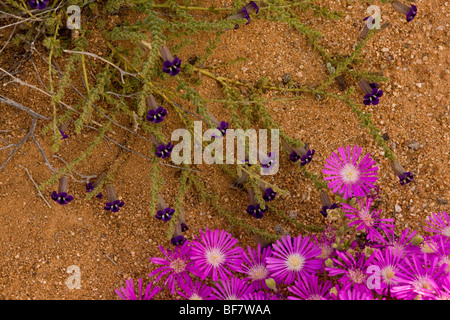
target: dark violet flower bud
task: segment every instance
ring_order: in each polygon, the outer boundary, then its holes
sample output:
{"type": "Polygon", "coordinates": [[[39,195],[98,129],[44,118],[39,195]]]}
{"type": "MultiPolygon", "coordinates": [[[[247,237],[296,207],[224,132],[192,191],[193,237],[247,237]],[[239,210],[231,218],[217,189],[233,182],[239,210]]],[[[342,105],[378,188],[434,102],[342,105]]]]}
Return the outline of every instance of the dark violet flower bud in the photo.
{"type": "Polygon", "coordinates": [[[415,17],[417,13],[417,8],[415,5],[411,4],[411,7],[402,3],[398,1],[394,1],[391,3],[393,8],[397,11],[405,15],[406,17],[407,22],[408,22],[412,21],[415,17]]]}
{"type": "Polygon", "coordinates": [[[118,212],[120,209],[124,204],[124,202],[117,199],[117,197],[114,186],[110,184],[108,185],[107,186],[107,190],[108,202],[104,205],[104,210],[114,212],[118,212]]]}
{"type": "Polygon", "coordinates": [[[88,192],[88,193],[93,191],[94,189],[93,184],[91,183],[87,183],[86,186],[86,192],[88,192]]]}
{"type": "MultiPolygon", "coordinates": [[[[87,183],[86,186],[86,192],[89,192],[87,193],[94,191],[94,189],[98,187],[101,182],[106,176],[106,172],[102,172],[93,183],[87,183]]],[[[103,197],[103,194],[100,192],[95,196],[100,199],[103,197]]]]}
{"type": "Polygon", "coordinates": [[[68,135],[63,132],[64,131],[59,130],[59,131],[62,136],[61,140],[62,139],[64,139],[68,138],[68,135]]]}
{"type": "Polygon", "coordinates": [[[320,212],[326,219],[327,215],[327,210],[330,209],[334,209],[338,208],[338,205],[335,203],[331,203],[331,201],[327,193],[325,192],[321,192],[320,197],[322,205],[322,209],[320,212]]]}
{"type": "Polygon", "coordinates": [[[249,204],[246,210],[247,212],[248,213],[257,219],[261,219],[262,218],[264,213],[268,210],[267,206],[263,209],[261,209],[259,204],[249,204]]]}
{"type": "Polygon", "coordinates": [[[168,207],[158,211],[157,212],[155,217],[159,220],[166,222],[171,220],[173,213],[174,215],[175,210],[169,207],[168,207]]]}
{"type": "Polygon", "coordinates": [[[181,60],[177,57],[174,58],[167,47],[163,46],[160,50],[161,55],[163,59],[163,72],[168,73],[172,76],[176,75],[180,72],[181,60]]]}
{"type": "Polygon", "coordinates": [[[174,146],[170,141],[167,145],[162,144],[158,146],[156,151],[155,154],[157,157],[161,158],[165,158],[170,156],[174,146]]]}
{"type": "Polygon", "coordinates": [[[250,17],[249,13],[255,11],[255,15],[256,14],[259,12],[259,8],[257,4],[253,1],[250,1],[249,3],[242,8],[240,12],[234,15],[228,17],[227,19],[246,19],[247,21],[246,26],[250,21],[250,17]]]}
{"type": "Polygon", "coordinates": [[[267,212],[268,208],[266,205],[264,209],[263,210],[260,206],[256,201],[255,198],[255,194],[253,188],[250,188],[248,191],[249,196],[251,204],[249,205],[248,206],[246,210],[247,212],[248,213],[257,219],[261,219],[262,218],[264,213],[267,212]]]}
{"type": "Polygon", "coordinates": [[[378,85],[375,83],[370,84],[367,80],[363,79],[361,79],[358,83],[362,91],[365,93],[363,103],[366,105],[377,105],[379,102],[379,98],[383,95],[383,91],[379,89],[378,90],[378,85]]]}
{"type": "Polygon", "coordinates": [[[171,239],[171,243],[175,246],[180,246],[184,244],[186,240],[184,237],[185,236],[180,235],[179,236],[173,237],[171,239]]]}
{"type": "Polygon", "coordinates": [[[264,192],[263,198],[266,202],[270,202],[270,201],[274,200],[277,194],[272,188],[266,188],[264,192]]]}
{"type": "Polygon", "coordinates": [[[74,199],[72,195],[68,195],[67,191],[68,187],[68,178],[64,176],[62,177],[61,177],[59,181],[58,192],[54,191],[52,192],[51,196],[52,200],[53,200],[61,205],[62,205],[66,204],[70,202],[74,199]]]}
{"type": "Polygon", "coordinates": [[[218,127],[217,128],[222,134],[222,136],[226,135],[226,129],[227,129],[229,124],[227,123],[229,122],[222,121],[218,127]]]}
{"type": "Polygon", "coordinates": [[[173,236],[171,239],[171,243],[176,246],[179,246],[184,244],[186,240],[182,234],[182,227],[179,221],[178,221],[175,226],[173,236]]]}
{"type": "Polygon", "coordinates": [[[391,166],[395,174],[399,177],[400,181],[400,184],[403,186],[415,180],[412,172],[406,172],[404,168],[396,161],[392,161],[391,164],[391,166]]]}
{"type": "Polygon", "coordinates": [[[41,10],[46,8],[49,1],[50,0],[29,0],[29,4],[31,8],[36,9],[37,9],[41,10]]]}
{"type": "Polygon", "coordinates": [[[313,157],[315,153],[315,149],[309,151],[307,143],[304,147],[295,148],[295,149],[288,144],[283,138],[282,140],[282,144],[285,149],[289,152],[289,157],[292,162],[296,162],[300,160],[300,165],[303,166],[311,162],[313,157]]]}
{"type": "Polygon", "coordinates": [[[189,228],[185,223],[181,223],[181,231],[184,232],[188,230],[189,228]]]}
{"type": "Polygon", "coordinates": [[[163,121],[165,116],[167,115],[167,110],[157,104],[156,100],[153,95],[147,96],[146,103],[149,109],[147,116],[147,120],[155,123],[159,123],[163,121]]]}

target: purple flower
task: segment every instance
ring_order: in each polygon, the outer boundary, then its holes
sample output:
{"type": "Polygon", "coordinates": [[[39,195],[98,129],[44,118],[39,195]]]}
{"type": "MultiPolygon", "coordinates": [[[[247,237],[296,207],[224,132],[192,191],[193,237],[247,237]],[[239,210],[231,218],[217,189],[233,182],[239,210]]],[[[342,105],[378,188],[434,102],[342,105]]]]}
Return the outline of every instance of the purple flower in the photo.
{"type": "Polygon", "coordinates": [[[404,172],[404,173],[398,176],[400,180],[400,184],[403,186],[413,181],[414,181],[414,177],[412,172],[404,172]]]}
{"type": "Polygon", "coordinates": [[[261,219],[263,216],[266,211],[267,213],[268,208],[266,205],[264,209],[261,209],[259,204],[255,203],[256,204],[252,204],[248,205],[247,210],[246,208],[247,213],[248,213],[257,219],[261,219]]]}
{"type": "Polygon", "coordinates": [[[332,210],[338,208],[338,205],[336,203],[332,203],[334,204],[331,204],[331,206],[326,206],[328,205],[322,206],[322,208],[320,212],[323,216],[324,217],[326,218],[327,216],[327,210],[332,210]]]}
{"type": "Polygon", "coordinates": [[[213,300],[217,298],[212,293],[212,289],[208,285],[204,284],[200,281],[195,281],[195,285],[190,277],[186,279],[186,282],[182,282],[179,286],[182,291],[177,291],[178,294],[185,298],[189,300],[213,300]]]}
{"type": "Polygon", "coordinates": [[[384,229],[385,237],[380,237],[376,240],[381,245],[374,245],[373,248],[383,248],[386,246],[390,246],[404,253],[404,255],[408,255],[412,253],[408,248],[410,245],[410,243],[417,233],[418,232],[413,230],[409,235],[409,229],[407,228],[401,231],[400,237],[397,237],[392,229],[384,229]]]}
{"type": "Polygon", "coordinates": [[[172,76],[173,76],[177,75],[180,71],[181,61],[178,57],[175,57],[172,61],[166,60],[163,64],[163,72],[168,73],[172,76]]]}
{"type": "Polygon", "coordinates": [[[216,229],[214,232],[207,229],[205,233],[200,229],[201,236],[193,241],[192,245],[191,258],[195,262],[195,266],[199,271],[201,279],[204,279],[212,274],[213,281],[217,281],[224,278],[226,275],[230,276],[233,274],[226,268],[228,267],[232,271],[234,271],[240,267],[241,259],[240,259],[242,250],[239,246],[233,247],[237,244],[238,240],[232,237],[229,233],[224,230],[216,229]]]}
{"type": "Polygon", "coordinates": [[[244,25],[248,25],[250,21],[250,17],[248,11],[246,7],[243,7],[242,10],[243,18],[247,19],[247,23],[244,25]]]}
{"type": "Polygon", "coordinates": [[[425,231],[443,235],[450,238],[450,216],[444,211],[441,213],[432,213],[431,216],[427,216],[427,218],[426,222],[429,226],[424,226],[423,228],[425,231]]]}
{"type": "Polygon", "coordinates": [[[356,230],[364,230],[367,234],[367,239],[374,240],[382,236],[377,229],[379,228],[384,229],[394,229],[394,219],[389,218],[383,219],[379,218],[380,210],[378,211],[374,210],[370,213],[370,207],[373,201],[371,198],[365,198],[363,199],[357,199],[358,206],[359,208],[357,209],[345,203],[341,204],[343,211],[348,213],[344,215],[350,220],[348,226],[351,227],[356,225],[356,230]]]}
{"type": "Polygon", "coordinates": [[[255,290],[268,289],[265,283],[265,281],[270,275],[269,271],[266,265],[266,258],[271,256],[272,251],[270,247],[266,248],[262,248],[258,242],[257,249],[252,249],[249,245],[247,248],[248,254],[244,249],[242,252],[242,256],[243,260],[238,272],[248,275],[242,280],[246,281],[250,281],[255,290]]]}
{"type": "Polygon", "coordinates": [[[270,173],[275,166],[276,165],[277,157],[275,153],[270,152],[268,155],[268,157],[265,157],[265,155],[261,155],[260,153],[260,160],[262,169],[264,174],[270,174],[270,173]]]}
{"type": "Polygon", "coordinates": [[[444,266],[438,267],[438,257],[430,258],[426,253],[422,255],[412,255],[405,259],[403,264],[399,266],[403,272],[399,276],[399,284],[393,286],[391,291],[395,298],[403,300],[411,300],[419,296],[423,299],[427,299],[432,298],[439,291],[438,279],[442,272],[444,266]]]}
{"type": "Polygon", "coordinates": [[[62,136],[61,140],[62,139],[64,139],[68,138],[68,135],[66,134],[61,130],[59,130],[59,131],[62,136]]]}
{"type": "Polygon", "coordinates": [[[231,279],[224,275],[220,282],[216,282],[216,288],[212,288],[212,290],[216,296],[218,300],[244,300],[247,295],[252,294],[253,290],[252,286],[249,286],[246,281],[242,280],[238,277],[232,276],[231,279]]]}
{"type": "Polygon", "coordinates": [[[367,272],[366,271],[367,267],[367,263],[363,254],[356,253],[356,260],[350,253],[346,252],[336,251],[337,258],[331,258],[333,262],[333,267],[325,267],[325,270],[328,271],[330,276],[342,275],[338,281],[343,283],[344,285],[347,283],[351,283],[355,286],[366,287],[367,272]]]}
{"type": "Polygon", "coordinates": [[[378,89],[375,87],[373,89],[371,93],[365,95],[364,98],[363,103],[366,105],[371,105],[369,104],[376,105],[379,103],[379,99],[382,95],[383,97],[383,91],[378,89]]]}
{"type": "Polygon", "coordinates": [[[274,200],[275,196],[276,198],[277,193],[275,192],[274,192],[272,188],[267,188],[264,193],[263,198],[266,202],[270,202],[270,201],[274,200]]]}
{"type": "Polygon", "coordinates": [[[407,22],[408,22],[412,21],[415,17],[417,13],[417,7],[415,5],[411,4],[411,10],[407,13],[406,18],[407,22]]]}
{"type": "Polygon", "coordinates": [[[313,273],[320,269],[322,261],[316,258],[321,254],[320,248],[310,241],[309,237],[304,237],[300,236],[292,238],[288,235],[281,237],[281,240],[277,240],[272,246],[273,253],[271,257],[266,257],[267,266],[268,270],[272,273],[272,277],[282,280],[284,279],[284,284],[289,284],[300,278],[313,273]]]}
{"type": "Polygon", "coordinates": [[[311,150],[307,150],[307,154],[302,156],[300,159],[300,165],[303,166],[304,166],[312,161],[312,159],[315,153],[315,149],[311,150]]]}
{"type": "Polygon", "coordinates": [[[184,232],[188,230],[189,228],[186,223],[181,223],[181,231],[184,232]]]}
{"type": "Polygon", "coordinates": [[[159,292],[164,288],[160,287],[156,287],[152,288],[154,282],[150,282],[147,286],[145,290],[144,296],[142,296],[142,292],[143,282],[142,278],[139,278],[138,283],[139,281],[139,292],[137,297],[136,295],[133,280],[131,279],[125,281],[126,285],[125,288],[122,287],[120,292],[117,288],[115,291],[120,298],[124,300],[150,300],[159,292]]]}
{"type": "Polygon", "coordinates": [[[97,194],[96,197],[100,199],[102,199],[103,195],[101,192],[97,194]]]}
{"type": "Polygon", "coordinates": [[[226,135],[226,131],[229,125],[228,122],[222,121],[218,127],[216,128],[221,132],[222,136],[225,136],[226,135]]]}
{"type": "Polygon", "coordinates": [[[372,291],[369,290],[365,287],[360,286],[354,287],[350,283],[345,285],[341,288],[336,284],[334,288],[331,289],[330,297],[334,300],[372,300],[374,299],[372,291]]]}
{"type": "Polygon", "coordinates": [[[49,1],[50,0],[30,0],[28,1],[31,8],[36,9],[42,10],[42,9],[46,8],[49,1]]]}
{"type": "Polygon", "coordinates": [[[157,147],[157,152],[156,150],[155,155],[159,158],[164,158],[169,157],[173,149],[174,145],[170,142],[166,145],[162,144],[157,147]]]}
{"type": "Polygon", "coordinates": [[[162,210],[157,211],[155,218],[163,221],[166,222],[171,220],[173,213],[174,215],[175,210],[169,207],[166,208],[162,210]]]}
{"type": "Polygon", "coordinates": [[[93,191],[94,189],[93,184],[91,183],[87,183],[86,186],[86,192],[88,192],[88,193],[93,191]]]}
{"type": "Polygon", "coordinates": [[[399,282],[399,276],[402,272],[400,266],[403,262],[403,251],[397,249],[389,246],[382,249],[377,250],[369,257],[370,265],[367,271],[369,273],[374,269],[370,266],[376,266],[375,271],[375,277],[373,277],[376,281],[375,285],[372,283],[374,289],[377,293],[381,295],[385,295],[389,294],[389,290],[395,285],[399,282]]]}
{"type": "Polygon", "coordinates": [[[72,195],[68,195],[66,192],[62,192],[58,193],[55,191],[53,191],[51,195],[52,200],[53,200],[59,204],[62,205],[67,204],[73,200],[74,199],[72,195]]]}
{"type": "Polygon", "coordinates": [[[186,237],[185,239],[184,236],[180,235],[176,236],[175,236],[171,238],[171,243],[175,246],[179,246],[183,245],[186,241],[186,237]]]}
{"type": "Polygon", "coordinates": [[[124,204],[124,202],[119,200],[115,200],[112,202],[107,202],[105,205],[104,210],[114,212],[118,212],[120,209],[124,204]]]}
{"type": "Polygon", "coordinates": [[[163,121],[165,116],[167,115],[167,110],[164,108],[160,106],[155,110],[152,109],[148,111],[147,118],[147,120],[155,123],[159,123],[163,121]]]}
{"type": "Polygon", "coordinates": [[[178,246],[173,250],[166,250],[161,246],[159,246],[160,251],[164,254],[165,258],[151,257],[150,261],[155,264],[162,265],[162,267],[157,268],[148,275],[151,277],[158,274],[158,275],[154,281],[158,282],[163,276],[167,276],[164,283],[171,292],[172,295],[176,293],[175,286],[182,287],[182,281],[188,281],[190,278],[188,272],[195,272],[192,261],[190,259],[190,248],[188,245],[189,242],[184,242],[182,245],[178,246]]]}
{"type": "Polygon", "coordinates": [[[362,148],[355,145],[352,152],[350,146],[338,148],[340,158],[334,151],[331,156],[326,160],[325,169],[322,170],[323,174],[328,175],[323,179],[331,181],[328,186],[334,192],[343,193],[344,200],[356,196],[365,196],[370,192],[370,188],[373,188],[377,178],[378,167],[372,167],[377,162],[370,158],[370,153],[366,154],[358,165],[358,160],[361,154],[362,148]]]}
{"type": "Polygon", "coordinates": [[[332,285],[331,281],[326,281],[323,283],[319,283],[318,277],[314,275],[308,275],[305,277],[303,277],[294,282],[294,286],[287,288],[291,292],[299,297],[292,296],[288,296],[288,300],[329,300],[330,298],[329,290],[331,289],[332,285]]]}
{"type": "Polygon", "coordinates": [[[270,292],[258,291],[246,295],[243,299],[244,300],[278,300],[278,298],[277,294],[273,294],[273,296],[270,292]]]}

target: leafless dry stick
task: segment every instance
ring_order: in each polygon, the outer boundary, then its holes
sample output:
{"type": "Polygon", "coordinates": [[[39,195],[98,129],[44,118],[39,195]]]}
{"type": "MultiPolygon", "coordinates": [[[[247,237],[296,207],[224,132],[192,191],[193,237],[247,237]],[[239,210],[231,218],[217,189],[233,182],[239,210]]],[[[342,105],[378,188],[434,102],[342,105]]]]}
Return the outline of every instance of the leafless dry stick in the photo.
{"type": "Polygon", "coordinates": [[[11,32],[9,36],[9,37],[4,45],[0,50],[0,53],[4,50],[12,38],[12,37],[15,33],[15,31],[17,27],[17,26],[18,25],[14,26],[14,28],[11,32]]]}
{"type": "MultiPolygon", "coordinates": [[[[93,175],[89,176],[83,175],[79,173],[74,170],[71,171],[76,174],[81,178],[86,180],[82,181],[80,181],[72,177],[75,181],[85,183],[83,182],[89,183],[89,179],[90,180],[97,177],[97,175],[93,175]]],[[[53,157],[58,159],[65,163],[67,167],[69,165],[67,161],[66,161],[62,158],[56,155],[53,155],[53,157]]]]}
{"type": "Polygon", "coordinates": [[[35,182],[28,170],[28,169],[19,164],[19,166],[23,168],[23,170],[24,168],[30,179],[36,188],[39,195],[44,201],[48,206],[50,209],[52,208],[48,202],[42,194],[38,187],[38,186],[35,182]]]}
{"type": "Polygon", "coordinates": [[[10,148],[13,146],[15,146],[15,144],[9,144],[8,146],[2,147],[0,149],[1,150],[5,149],[10,148]]]}

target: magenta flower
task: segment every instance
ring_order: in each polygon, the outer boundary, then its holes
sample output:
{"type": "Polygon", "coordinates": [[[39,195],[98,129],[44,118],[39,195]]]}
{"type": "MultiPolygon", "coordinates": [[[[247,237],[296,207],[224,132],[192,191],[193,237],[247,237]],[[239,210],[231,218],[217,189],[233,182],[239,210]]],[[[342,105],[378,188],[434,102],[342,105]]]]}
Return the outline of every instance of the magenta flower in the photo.
{"type": "Polygon", "coordinates": [[[139,292],[138,296],[136,295],[133,280],[131,279],[126,280],[126,284],[125,288],[122,287],[120,292],[117,288],[115,292],[121,299],[126,300],[150,300],[159,292],[164,288],[160,287],[156,287],[152,288],[154,282],[150,282],[145,289],[144,296],[142,296],[142,292],[143,282],[142,278],[139,278],[138,283],[139,281],[139,292]]]}
{"type": "Polygon", "coordinates": [[[344,193],[344,199],[352,198],[354,196],[359,196],[363,197],[370,193],[370,188],[373,188],[377,178],[378,167],[372,167],[376,162],[370,158],[369,152],[358,164],[358,160],[361,154],[362,148],[355,145],[352,153],[350,145],[345,148],[343,146],[338,149],[340,156],[333,152],[331,156],[326,160],[325,169],[321,171],[327,176],[323,179],[331,181],[328,186],[333,192],[344,193]]]}
{"type": "Polygon", "coordinates": [[[232,276],[232,273],[226,268],[228,267],[231,271],[235,271],[240,267],[241,261],[240,257],[242,250],[239,246],[233,247],[237,244],[238,240],[232,237],[233,236],[224,230],[216,229],[214,232],[207,229],[205,233],[200,229],[201,236],[200,239],[196,237],[192,244],[191,254],[191,258],[194,262],[194,266],[199,270],[198,275],[202,280],[211,275],[214,282],[227,275],[232,276]]]}
{"type": "Polygon", "coordinates": [[[354,287],[350,284],[346,284],[341,288],[337,285],[331,289],[330,297],[331,295],[332,300],[374,300],[373,293],[368,289],[364,287],[358,286],[354,287]]]}
{"type": "Polygon", "coordinates": [[[246,295],[243,299],[244,300],[279,300],[276,294],[273,294],[273,296],[270,292],[258,291],[246,295]]]}
{"type": "Polygon", "coordinates": [[[217,298],[212,293],[212,288],[209,286],[200,282],[196,280],[195,285],[190,277],[188,277],[186,282],[182,282],[179,286],[182,291],[177,291],[178,294],[189,300],[213,300],[217,298]]]}
{"type": "Polygon", "coordinates": [[[266,258],[267,268],[272,273],[272,277],[280,280],[284,280],[284,284],[289,284],[300,278],[315,272],[321,268],[322,261],[316,258],[321,254],[321,249],[313,244],[308,237],[301,238],[302,236],[291,238],[288,234],[272,245],[273,251],[272,256],[266,258]]]}
{"type": "Polygon", "coordinates": [[[393,248],[403,252],[404,256],[408,255],[412,253],[409,249],[410,243],[417,233],[418,232],[413,230],[410,234],[409,231],[409,227],[401,231],[400,237],[397,237],[392,229],[385,229],[383,230],[385,234],[386,238],[384,237],[379,237],[376,242],[380,243],[372,246],[375,248],[383,248],[386,246],[392,246],[393,248]]]}
{"type": "Polygon", "coordinates": [[[375,277],[374,277],[377,281],[373,284],[373,288],[378,294],[383,295],[388,295],[391,287],[399,283],[399,276],[401,273],[400,265],[403,263],[403,252],[393,247],[388,247],[383,249],[379,249],[374,252],[369,259],[370,265],[367,271],[370,274],[373,269],[375,270],[375,277]],[[376,265],[376,268],[371,267],[376,265]]]}
{"type": "Polygon", "coordinates": [[[438,267],[438,257],[431,258],[425,253],[422,258],[420,254],[417,255],[412,255],[408,258],[404,259],[404,263],[400,267],[402,272],[399,276],[399,284],[392,287],[393,296],[398,299],[405,300],[411,300],[420,296],[421,299],[431,299],[438,291],[438,279],[443,270],[443,266],[438,267]]]}
{"type": "Polygon", "coordinates": [[[427,220],[426,223],[430,226],[424,226],[423,228],[425,231],[443,235],[450,238],[450,216],[444,211],[441,213],[432,213],[431,216],[427,216],[427,220]]]}
{"type": "Polygon", "coordinates": [[[252,286],[248,285],[246,281],[234,276],[230,279],[224,275],[219,282],[216,282],[216,288],[212,288],[212,289],[218,300],[244,300],[247,295],[252,294],[253,290],[252,286]]]}
{"type": "Polygon", "coordinates": [[[332,281],[327,281],[323,283],[319,283],[318,277],[314,275],[307,275],[307,276],[296,281],[292,287],[288,287],[288,290],[299,297],[292,296],[288,296],[288,300],[329,300],[330,296],[329,291],[332,286],[332,281]]]}
{"type": "MultiPolygon", "coordinates": [[[[323,263],[324,262],[329,258],[336,255],[336,249],[332,247],[332,243],[335,241],[329,241],[329,240],[324,234],[322,231],[322,235],[320,240],[320,242],[314,234],[312,237],[316,245],[321,249],[321,253],[316,258],[320,259],[323,263]]],[[[321,266],[320,271],[323,271],[324,265],[322,262],[321,266]]]]}
{"type": "Polygon", "coordinates": [[[354,284],[354,287],[366,287],[367,273],[366,271],[368,264],[365,259],[365,254],[355,253],[356,259],[349,253],[347,252],[336,251],[337,258],[332,258],[333,263],[333,267],[325,267],[325,270],[328,271],[330,276],[342,275],[338,281],[343,283],[344,287],[348,283],[354,284]]]}
{"type": "Polygon", "coordinates": [[[243,260],[239,270],[237,271],[249,275],[242,280],[246,281],[250,281],[255,290],[259,290],[264,288],[268,289],[265,283],[265,281],[270,275],[269,271],[266,265],[266,258],[272,254],[272,251],[270,247],[265,248],[261,248],[261,244],[258,243],[257,248],[253,250],[249,245],[247,249],[248,253],[244,250],[242,252],[242,256],[243,260]]]}
{"type": "Polygon", "coordinates": [[[376,228],[387,229],[394,229],[394,219],[390,218],[383,219],[379,218],[381,210],[377,211],[375,210],[370,213],[370,207],[373,201],[373,198],[365,198],[361,199],[357,199],[359,210],[345,203],[341,204],[344,212],[348,212],[345,215],[350,221],[348,225],[350,227],[356,225],[356,230],[364,230],[367,234],[367,239],[372,240],[372,241],[382,236],[376,228]]]}
{"type": "Polygon", "coordinates": [[[186,281],[190,277],[188,273],[189,272],[195,273],[195,269],[191,260],[190,262],[190,248],[188,245],[188,240],[173,250],[166,250],[161,246],[158,247],[167,259],[155,257],[150,258],[150,262],[163,266],[156,269],[149,274],[149,277],[159,274],[156,278],[155,282],[159,281],[162,277],[167,276],[164,283],[171,291],[172,296],[176,292],[175,287],[175,283],[180,289],[182,280],[186,281]]]}

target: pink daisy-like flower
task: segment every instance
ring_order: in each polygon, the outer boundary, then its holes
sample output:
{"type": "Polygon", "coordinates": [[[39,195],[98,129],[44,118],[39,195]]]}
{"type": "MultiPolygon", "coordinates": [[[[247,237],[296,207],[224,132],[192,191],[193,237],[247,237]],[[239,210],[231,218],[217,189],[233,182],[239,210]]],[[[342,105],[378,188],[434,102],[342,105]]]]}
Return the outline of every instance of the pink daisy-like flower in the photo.
{"type": "Polygon", "coordinates": [[[383,248],[386,246],[390,246],[398,250],[403,252],[404,256],[407,256],[413,253],[409,248],[412,240],[416,235],[418,231],[411,231],[411,234],[409,228],[405,228],[401,233],[399,237],[397,237],[392,229],[384,229],[385,237],[378,237],[377,240],[378,244],[373,245],[374,248],[383,248]]]}
{"type": "Polygon", "coordinates": [[[423,228],[425,231],[443,235],[450,238],[450,218],[449,214],[444,211],[441,213],[432,213],[432,215],[431,216],[427,216],[427,220],[426,223],[430,226],[424,226],[423,228]]]}
{"type": "Polygon", "coordinates": [[[436,295],[436,300],[450,300],[450,277],[448,276],[442,281],[441,281],[438,293],[436,295]]]}
{"type": "Polygon", "coordinates": [[[213,300],[217,298],[212,293],[212,288],[206,284],[202,284],[200,281],[196,281],[194,284],[191,278],[188,278],[186,282],[182,282],[179,286],[182,290],[177,291],[178,294],[185,298],[189,300],[213,300]]]}
{"type": "Polygon", "coordinates": [[[345,203],[342,203],[342,210],[348,213],[344,216],[351,220],[348,225],[350,227],[356,225],[356,230],[364,230],[367,234],[367,239],[372,240],[372,241],[382,236],[376,228],[387,229],[394,229],[394,219],[388,218],[384,219],[378,218],[381,210],[377,211],[375,210],[370,213],[370,207],[373,201],[373,198],[365,198],[361,199],[357,199],[359,209],[353,207],[345,203]]]}
{"type": "Polygon", "coordinates": [[[139,292],[137,296],[134,287],[133,280],[129,279],[125,281],[126,286],[121,288],[121,290],[116,289],[115,292],[121,299],[126,300],[150,300],[159,292],[164,288],[160,287],[156,287],[152,288],[154,282],[150,282],[147,286],[145,290],[144,296],[142,296],[143,282],[142,278],[139,278],[138,282],[139,284],[139,292]]]}
{"type": "MultiPolygon", "coordinates": [[[[329,238],[325,235],[325,231],[323,231],[322,234],[320,242],[314,234],[312,237],[315,243],[321,250],[321,254],[316,257],[324,262],[325,261],[333,256],[335,256],[336,249],[332,247],[332,243],[329,238]]],[[[323,262],[319,271],[323,271],[324,266],[323,262]]]]}
{"type": "Polygon", "coordinates": [[[243,259],[242,264],[237,271],[245,274],[249,276],[242,279],[245,281],[250,281],[255,290],[259,290],[263,288],[268,289],[264,281],[269,277],[270,273],[266,266],[266,258],[272,254],[272,251],[270,247],[265,248],[261,248],[261,244],[258,243],[257,248],[253,250],[249,245],[247,249],[248,253],[242,250],[242,257],[243,259]]]}
{"type": "Polygon", "coordinates": [[[212,274],[213,281],[218,281],[220,276],[222,278],[227,275],[232,276],[231,272],[225,267],[229,267],[232,272],[240,269],[241,261],[240,257],[243,250],[239,247],[233,247],[237,244],[238,240],[232,237],[233,236],[224,230],[216,229],[214,232],[207,229],[205,233],[200,229],[201,236],[200,239],[196,237],[192,244],[191,253],[191,258],[194,262],[194,267],[200,271],[196,274],[203,280],[212,274]]]}
{"type": "Polygon", "coordinates": [[[243,300],[279,300],[276,294],[271,294],[270,292],[258,291],[245,295],[247,296],[243,297],[243,300]]]}
{"type": "Polygon", "coordinates": [[[224,275],[220,282],[216,282],[216,288],[212,288],[212,289],[218,300],[245,300],[246,296],[250,294],[254,291],[252,286],[248,285],[246,282],[239,278],[234,276],[230,279],[224,275]]]}
{"type": "Polygon", "coordinates": [[[312,242],[310,241],[309,237],[302,238],[302,236],[291,238],[288,234],[272,244],[272,256],[266,258],[267,266],[268,270],[272,273],[272,277],[280,280],[284,279],[284,283],[287,284],[293,283],[295,279],[314,273],[320,269],[322,264],[322,260],[315,258],[321,254],[321,249],[312,242]]]}
{"type": "Polygon", "coordinates": [[[367,270],[368,264],[365,258],[364,252],[363,254],[356,253],[356,260],[350,253],[346,252],[336,251],[337,258],[332,258],[333,263],[333,267],[325,267],[325,270],[328,271],[330,276],[343,275],[338,281],[344,283],[344,284],[349,283],[353,284],[355,286],[366,287],[367,275],[368,277],[367,270]]]}
{"type": "Polygon", "coordinates": [[[329,300],[330,296],[329,291],[332,286],[331,281],[327,281],[323,283],[319,283],[318,277],[314,275],[308,275],[307,277],[301,278],[294,283],[294,286],[288,288],[289,291],[298,296],[299,297],[292,296],[288,296],[288,300],[329,300]]]}
{"type": "Polygon", "coordinates": [[[374,184],[377,179],[377,175],[378,167],[373,166],[376,162],[370,158],[369,152],[358,164],[358,162],[362,149],[355,145],[352,152],[350,146],[345,147],[340,147],[338,150],[340,157],[334,152],[332,154],[326,161],[325,167],[322,171],[324,175],[329,175],[324,178],[326,180],[331,180],[328,186],[335,193],[343,194],[344,199],[352,198],[354,196],[359,196],[363,197],[370,193],[370,189],[375,187],[374,184]]]}
{"type": "Polygon", "coordinates": [[[395,298],[403,300],[411,300],[419,296],[423,299],[433,299],[439,289],[438,280],[442,272],[442,267],[438,267],[438,256],[430,259],[427,254],[423,254],[423,258],[418,255],[413,255],[408,258],[404,259],[404,263],[400,267],[402,272],[399,276],[399,284],[392,287],[391,292],[395,298]]]}
{"type": "Polygon", "coordinates": [[[188,272],[191,272],[195,274],[196,270],[193,266],[193,262],[190,259],[190,248],[188,245],[188,240],[180,246],[176,246],[174,250],[166,250],[161,246],[158,247],[167,259],[156,257],[150,258],[150,261],[155,264],[162,265],[164,266],[156,269],[149,274],[149,278],[159,273],[155,280],[155,282],[159,281],[163,276],[167,276],[167,277],[164,283],[171,291],[172,296],[176,292],[175,285],[176,283],[180,288],[181,280],[187,281],[190,277],[188,272]]]}
{"type": "Polygon", "coordinates": [[[358,286],[354,287],[349,283],[340,288],[336,283],[335,287],[330,290],[330,295],[333,300],[374,300],[373,292],[364,287],[358,286]]]}
{"type": "Polygon", "coordinates": [[[395,248],[389,246],[384,249],[378,249],[371,255],[368,262],[369,266],[367,270],[368,274],[375,270],[375,274],[369,278],[375,279],[375,283],[371,282],[370,284],[373,290],[374,290],[381,295],[388,295],[391,287],[398,284],[401,272],[400,266],[403,262],[403,252],[395,248]]]}

